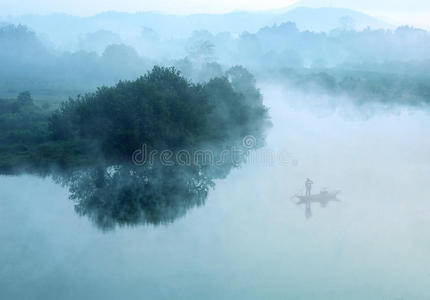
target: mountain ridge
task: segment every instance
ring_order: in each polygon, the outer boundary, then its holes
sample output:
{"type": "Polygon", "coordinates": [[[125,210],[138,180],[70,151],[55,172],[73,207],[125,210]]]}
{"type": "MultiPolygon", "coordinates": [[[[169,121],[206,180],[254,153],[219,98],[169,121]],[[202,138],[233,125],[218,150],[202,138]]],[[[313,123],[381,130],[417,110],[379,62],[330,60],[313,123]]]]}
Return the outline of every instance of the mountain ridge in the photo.
{"type": "Polygon", "coordinates": [[[340,8],[322,8],[294,7],[284,12],[269,11],[253,12],[244,12],[236,11],[224,14],[207,14],[173,15],[154,12],[140,12],[132,13],[112,11],[103,12],[93,16],[82,17],[61,13],[57,13],[49,15],[26,15],[15,17],[0,18],[0,23],[22,24],[27,26],[63,48],[67,48],[71,40],[76,40],[88,33],[100,30],[108,30],[126,37],[141,35],[142,28],[150,28],[159,34],[161,39],[172,39],[189,37],[194,30],[206,30],[213,33],[229,32],[234,35],[238,35],[246,31],[251,32],[256,32],[261,28],[287,22],[294,22],[300,30],[307,30],[317,32],[328,32],[336,28],[349,27],[356,30],[361,30],[367,27],[374,29],[385,28],[392,28],[392,26],[378,19],[357,11],[340,8]]]}

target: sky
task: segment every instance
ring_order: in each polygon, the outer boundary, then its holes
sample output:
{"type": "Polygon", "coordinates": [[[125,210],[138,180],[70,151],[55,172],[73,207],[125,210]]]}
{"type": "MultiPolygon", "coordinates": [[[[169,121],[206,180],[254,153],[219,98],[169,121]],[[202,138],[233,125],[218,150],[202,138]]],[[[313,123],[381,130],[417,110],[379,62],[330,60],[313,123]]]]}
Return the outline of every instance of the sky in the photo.
{"type": "Polygon", "coordinates": [[[302,0],[297,2],[304,6],[319,7],[324,6],[341,7],[360,11],[379,18],[393,24],[408,24],[420,26],[424,28],[430,28],[430,0],[302,0]]]}
{"type": "Polygon", "coordinates": [[[293,5],[317,7],[324,7],[328,6],[348,8],[364,12],[377,17],[390,21],[408,22],[412,24],[430,25],[430,1],[426,0],[359,0],[263,0],[168,0],[90,0],[0,0],[0,16],[31,14],[66,13],[75,15],[86,16],[112,10],[117,11],[131,12],[148,11],[157,11],[172,14],[215,13],[223,13],[238,10],[249,10],[249,11],[278,9],[293,5]]]}
{"type": "Polygon", "coordinates": [[[259,0],[159,0],[155,1],[151,0],[90,0],[19,0],[0,0],[0,11],[2,15],[9,14],[17,14],[40,13],[44,14],[54,12],[64,12],[76,15],[89,15],[111,10],[132,12],[141,11],[159,11],[167,13],[176,14],[205,13],[223,13],[235,10],[267,10],[281,8],[293,4],[297,0],[267,0],[263,1],[259,0]]]}

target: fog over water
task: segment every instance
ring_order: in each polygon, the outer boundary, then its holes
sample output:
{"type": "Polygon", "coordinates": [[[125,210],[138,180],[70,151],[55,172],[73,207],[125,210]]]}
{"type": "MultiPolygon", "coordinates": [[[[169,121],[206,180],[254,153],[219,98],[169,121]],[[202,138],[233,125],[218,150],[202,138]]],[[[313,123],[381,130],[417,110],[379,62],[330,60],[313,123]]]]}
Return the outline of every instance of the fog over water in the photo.
{"type": "Polygon", "coordinates": [[[52,180],[29,176],[0,177],[0,238],[3,242],[0,248],[0,290],[7,299],[58,299],[121,299],[173,299],[426,299],[430,293],[430,244],[427,233],[430,223],[430,192],[428,188],[430,165],[430,114],[426,111],[403,107],[361,106],[357,108],[339,98],[307,95],[272,84],[260,84],[265,104],[270,110],[274,128],[269,130],[266,147],[258,151],[288,152],[289,161],[266,163],[256,160],[232,171],[226,179],[216,181],[216,187],[210,192],[205,205],[189,210],[186,215],[167,226],[152,226],[122,227],[105,233],[99,230],[86,218],[75,213],[66,187],[55,184],[52,180]],[[312,218],[305,218],[304,207],[296,205],[293,196],[304,191],[304,181],[308,176],[315,182],[313,192],[317,193],[321,189],[342,190],[338,197],[341,201],[329,203],[327,207],[312,204],[312,218]]]}

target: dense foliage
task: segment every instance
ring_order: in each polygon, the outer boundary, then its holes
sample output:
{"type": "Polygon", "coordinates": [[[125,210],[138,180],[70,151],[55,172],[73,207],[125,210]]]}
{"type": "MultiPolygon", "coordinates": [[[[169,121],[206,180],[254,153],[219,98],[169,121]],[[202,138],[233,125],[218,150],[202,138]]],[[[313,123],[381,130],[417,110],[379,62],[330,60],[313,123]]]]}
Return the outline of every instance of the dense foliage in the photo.
{"type": "Polygon", "coordinates": [[[97,142],[104,156],[109,159],[129,160],[135,150],[145,144],[149,150],[155,149],[160,150],[168,149],[174,151],[185,149],[189,150],[210,145],[220,145],[251,134],[260,135],[267,122],[267,112],[262,103],[261,96],[255,86],[255,79],[244,69],[239,67],[233,68],[227,73],[228,77],[213,79],[204,84],[194,84],[181,77],[176,69],[155,67],[151,72],[133,81],[123,81],[112,87],[102,87],[95,92],[69,100],[50,118],[51,139],[58,141],[85,139],[97,142]]]}
{"type": "Polygon", "coordinates": [[[25,92],[19,95],[16,100],[12,100],[0,99],[0,169],[7,170],[21,164],[35,150],[33,146],[46,142],[48,138],[48,112],[34,104],[29,93],[25,92]]]}
{"type": "Polygon", "coordinates": [[[430,84],[428,78],[412,74],[408,75],[383,72],[379,70],[375,71],[368,71],[344,69],[301,70],[284,69],[280,73],[280,79],[291,87],[297,88],[306,93],[328,94],[332,96],[346,96],[356,103],[360,103],[381,102],[389,104],[420,105],[430,105],[430,84]]]}
{"type": "MultiPolygon", "coordinates": [[[[344,77],[351,77],[365,94],[375,86],[387,83],[387,87],[397,87],[396,96],[400,93],[409,94],[408,85],[397,85],[404,78],[412,84],[416,80],[421,83],[428,79],[430,32],[423,30],[404,26],[393,30],[378,30],[366,29],[358,32],[351,27],[343,27],[328,33],[304,31],[300,30],[294,23],[286,22],[277,25],[264,27],[254,33],[245,32],[236,37],[228,33],[213,34],[205,30],[196,31],[188,38],[167,41],[157,38],[157,33],[145,28],[136,39],[140,42],[123,44],[124,37],[113,32],[100,30],[81,36],[77,48],[61,53],[28,28],[23,26],[7,25],[0,28],[0,95],[10,97],[23,90],[30,90],[33,94],[45,97],[62,98],[84,92],[94,90],[97,86],[112,85],[120,80],[130,80],[151,69],[154,64],[163,65],[174,65],[187,78],[195,82],[205,83],[214,78],[223,76],[227,65],[238,64],[244,65],[259,77],[263,74],[277,72],[282,69],[289,68],[301,73],[311,71],[315,76],[297,76],[292,83],[313,85],[319,71],[329,69],[326,73],[332,77],[334,72],[336,81],[341,82],[344,77]],[[355,65],[342,75],[345,65],[355,65]],[[399,75],[400,80],[394,76],[385,76],[389,73],[399,75]],[[383,74],[374,77],[374,72],[383,74]]],[[[387,92],[384,98],[389,99],[391,93],[387,92]]]]}
{"type": "Polygon", "coordinates": [[[108,45],[101,54],[84,51],[65,52],[61,53],[49,48],[35,33],[25,26],[6,25],[0,28],[0,85],[0,93],[10,95],[19,91],[28,90],[35,94],[46,96],[61,96],[74,95],[83,90],[87,91],[103,84],[112,84],[122,79],[129,79],[137,77],[142,71],[149,70],[151,64],[146,60],[142,59],[133,48],[120,43],[108,45]]]}
{"type": "Polygon", "coordinates": [[[264,131],[270,123],[261,95],[255,86],[255,78],[243,67],[233,67],[223,77],[215,78],[204,84],[195,84],[188,81],[174,68],[155,67],[152,71],[134,81],[122,81],[112,87],[101,87],[96,92],[70,99],[54,112],[35,106],[29,92],[22,93],[13,101],[0,101],[0,169],[1,173],[12,174],[26,172],[52,176],[60,183],[70,188],[70,197],[75,203],[76,212],[87,217],[103,230],[113,229],[117,225],[156,224],[166,224],[185,214],[188,209],[203,204],[214,179],[223,178],[234,168],[244,161],[248,151],[264,143],[264,131]],[[191,156],[202,150],[211,153],[212,160],[190,160],[184,163],[174,159],[168,165],[157,159],[142,165],[133,160],[135,152],[144,146],[149,151],[156,151],[157,155],[165,149],[176,155],[183,150],[191,156]],[[257,142],[251,145],[243,145],[243,137],[253,135],[257,142]],[[235,150],[242,150],[237,158],[235,150]]]}

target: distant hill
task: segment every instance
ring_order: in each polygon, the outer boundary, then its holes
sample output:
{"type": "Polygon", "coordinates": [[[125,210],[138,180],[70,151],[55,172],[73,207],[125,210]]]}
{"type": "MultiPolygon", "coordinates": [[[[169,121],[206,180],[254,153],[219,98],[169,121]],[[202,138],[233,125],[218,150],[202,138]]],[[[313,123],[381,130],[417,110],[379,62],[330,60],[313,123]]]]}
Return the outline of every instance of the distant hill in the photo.
{"type": "Polygon", "coordinates": [[[63,14],[55,14],[44,16],[34,15],[0,18],[0,22],[26,25],[47,38],[61,48],[68,48],[88,33],[103,30],[107,30],[119,34],[126,40],[142,34],[142,28],[149,28],[158,34],[160,38],[169,39],[173,38],[188,37],[194,30],[207,30],[213,33],[230,32],[237,35],[244,31],[255,32],[263,27],[290,21],[295,22],[300,30],[323,31],[328,31],[341,27],[349,27],[359,30],[369,26],[373,28],[389,28],[389,25],[377,19],[356,11],[338,8],[317,8],[298,7],[279,11],[251,12],[235,12],[224,14],[198,14],[181,16],[150,12],[132,13],[108,12],[88,17],[80,17],[63,14]]]}
{"type": "Polygon", "coordinates": [[[349,27],[349,29],[362,30],[367,27],[374,29],[384,28],[391,28],[394,27],[378,19],[357,11],[341,8],[321,7],[323,8],[297,7],[291,9],[284,13],[280,14],[278,23],[287,20],[296,23],[297,27],[301,30],[320,31],[327,32],[337,28],[342,28],[349,27]]]}

